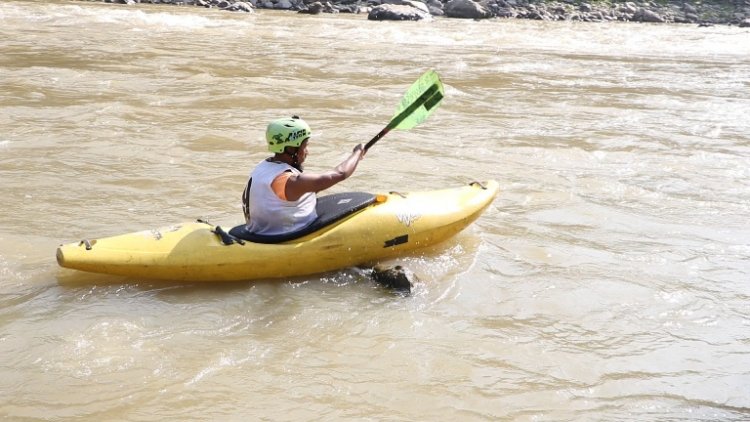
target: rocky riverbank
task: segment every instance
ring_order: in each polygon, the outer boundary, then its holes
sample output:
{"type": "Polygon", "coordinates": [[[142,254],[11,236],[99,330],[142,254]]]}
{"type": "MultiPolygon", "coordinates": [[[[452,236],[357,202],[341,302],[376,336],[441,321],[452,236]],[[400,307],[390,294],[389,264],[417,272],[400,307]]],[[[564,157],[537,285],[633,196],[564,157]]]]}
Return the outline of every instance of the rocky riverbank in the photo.
{"type": "Polygon", "coordinates": [[[258,9],[278,9],[310,14],[327,13],[366,13],[371,20],[428,20],[435,16],[442,16],[450,18],[481,19],[493,18],[596,22],[615,21],[661,23],[686,23],[702,25],[725,24],[750,27],[750,0],[685,1],[681,0],[642,1],[529,0],[356,0],[103,0],[107,2],[127,4],[148,3],[196,6],[251,13],[258,9]]]}

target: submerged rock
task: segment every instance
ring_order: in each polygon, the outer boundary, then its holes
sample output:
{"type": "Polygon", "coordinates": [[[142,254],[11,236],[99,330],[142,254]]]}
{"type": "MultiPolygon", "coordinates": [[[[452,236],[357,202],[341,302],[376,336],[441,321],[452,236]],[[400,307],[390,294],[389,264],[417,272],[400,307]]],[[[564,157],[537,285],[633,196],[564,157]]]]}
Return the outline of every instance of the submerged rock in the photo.
{"type": "Polygon", "coordinates": [[[399,266],[391,267],[383,267],[375,266],[372,271],[372,278],[377,282],[387,288],[403,294],[411,294],[411,289],[413,284],[403,267],[399,266]]]}

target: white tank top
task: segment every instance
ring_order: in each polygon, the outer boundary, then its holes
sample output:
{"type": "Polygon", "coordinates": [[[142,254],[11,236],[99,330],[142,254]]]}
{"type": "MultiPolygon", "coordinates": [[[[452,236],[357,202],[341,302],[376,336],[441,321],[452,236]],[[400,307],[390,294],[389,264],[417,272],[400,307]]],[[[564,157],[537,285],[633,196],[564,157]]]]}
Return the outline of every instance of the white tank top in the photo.
{"type": "Polygon", "coordinates": [[[296,201],[285,201],[279,198],[270,186],[277,176],[286,171],[290,171],[296,174],[300,174],[299,170],[285,163],[269,161],[264,160],[256,166],[249,176],[252,180],[247,196],[247,205],[250,218],[247,224],[250,232],[261,235],[275,235],[293,232],[303,228],[310,224],[317,218],[316,207],[316,194],[311,192],[305,194],[296,201]]]}

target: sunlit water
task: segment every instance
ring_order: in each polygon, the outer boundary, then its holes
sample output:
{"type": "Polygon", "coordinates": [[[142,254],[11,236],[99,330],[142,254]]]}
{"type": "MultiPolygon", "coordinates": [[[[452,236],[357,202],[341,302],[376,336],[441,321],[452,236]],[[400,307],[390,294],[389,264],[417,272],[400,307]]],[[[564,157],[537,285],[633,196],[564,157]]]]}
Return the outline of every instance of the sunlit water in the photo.
{"type": "Polygon", "coordinates": [[[750,31],[736,28],[658,25],[549,23],[507,20],[469,21],[438,19],[430,23],[372,22],[354,15],[303,16],[266,10],[250,15],[195,8],[5,1],[0,4],[0,413],[9,419],[164,420],[748,420],[750,406],[750,31]],[[293,113],[303,116],[316,131],[308,168],[319,171],[335,165],[356,143],[368,141],[386,124],[405,89],[427,68],[436,68],[446,84],[446,98],[437,113],[416,130],[390,133],[372,149],[354,176],[333,190],[424,190],[491,178],[501,182],[503,193],[477,222],[454,239],[428,251],[389,262],[403,264],[419,278],[412,297],[402,298],[381,289],[356,268],[295,280],[218,284],[176,284],[84,274],[57,268],[53,253],[59,243],[162,226],[201,217],[228,226],[242,221],[239,197],[250,167],[264,157],[262,133],[268,120],[293,113]]]}

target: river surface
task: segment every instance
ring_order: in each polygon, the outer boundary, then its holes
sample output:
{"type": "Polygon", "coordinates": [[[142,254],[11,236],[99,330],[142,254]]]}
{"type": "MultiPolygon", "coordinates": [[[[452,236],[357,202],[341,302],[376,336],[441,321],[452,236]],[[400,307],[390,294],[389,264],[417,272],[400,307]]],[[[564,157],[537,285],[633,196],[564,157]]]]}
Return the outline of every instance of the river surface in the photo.
{"type": "Polygon", "coordinates": [[[269,11],[243,15],[191,7],[126,6],[47,1],[2,1],[0,9],[0,414],[10,420],[290,420],[537,420],[741,421],[750,416],[750,31],[726,26],[553,23],[507,20],[468,21],[437,19],[431,23],[369,22],[364,15],[301,15],[269,11]],[[419,128],[387,134],[369,153],[353,177],[331,191],[423,190],[495,178],[503,191],[476,224],[439,247],[395,260],[419,277],[412,296],[401,297],[378,287],[358,268],[291,280],[211,284],[169,283],[86,274],[58,268],[54,250],[61,243],[159,227],[202,217],[227,226],[243,221],[239,199],[249,168],[266,156],[262,133],[269,120],[295,113],[305,117],[317,134],[311,144],[308,169],[320,171],[337,164],[356,143],[367,141],[386,125],[406,88],[429,67],[438,71],[447,87],[442,107],[419,128]]]}

